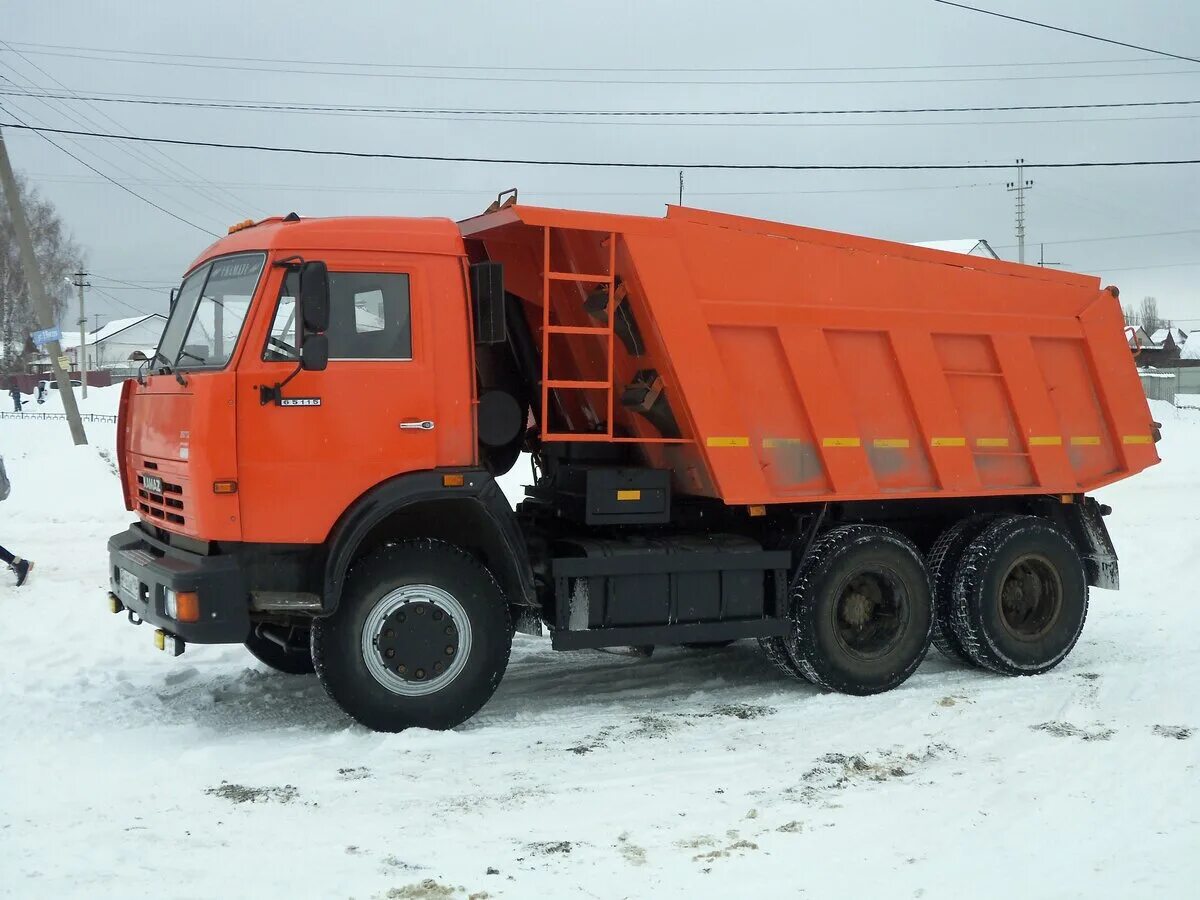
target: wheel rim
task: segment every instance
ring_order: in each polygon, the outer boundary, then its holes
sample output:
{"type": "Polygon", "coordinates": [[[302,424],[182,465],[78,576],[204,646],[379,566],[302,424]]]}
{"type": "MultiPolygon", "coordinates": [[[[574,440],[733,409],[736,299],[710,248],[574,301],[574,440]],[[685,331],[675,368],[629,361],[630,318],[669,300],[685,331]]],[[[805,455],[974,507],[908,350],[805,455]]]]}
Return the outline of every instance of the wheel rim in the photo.
{"type": "Polygon", "coordinates": [[[462,605],[449,593],[433,585],[416,584],[397,588],[380,599],[372,609],[363,626],[361,645],[362,658],[375,680],[392,693],[403,696],[424,696],[442,690],[460,674],[469,657],[472,643],[471,623],[462,605]]]}
{"type": "Polygon", "coordinates": [[[901,580],[892,573],[884,570],[858,572],[845,581],[833,607],[834,631],[840,644],[850,654],[864,659],[877,658],[890,652],[901,639],[907,623],[909,607],[907,593],[901,580]]]}
{"type": "Polygon", "coordinates": [[[1025,641],[1034,641],[1043,638],[1055,624],[1062,608],[1063,594],[1062,582],[1057,570],[1045,556],[1029,555],[1017,559],[1003,577],[999,594],[1000,619],[1005,629],[1015,638],[1025,641]]]}

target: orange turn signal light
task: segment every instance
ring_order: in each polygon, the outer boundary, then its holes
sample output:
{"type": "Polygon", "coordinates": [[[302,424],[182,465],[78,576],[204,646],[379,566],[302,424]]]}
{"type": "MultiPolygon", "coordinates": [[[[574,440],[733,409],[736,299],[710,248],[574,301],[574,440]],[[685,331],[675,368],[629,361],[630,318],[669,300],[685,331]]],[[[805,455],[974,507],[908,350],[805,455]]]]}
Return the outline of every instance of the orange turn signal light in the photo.
{"type": "Polygon", "coordinates": [[[176,610],[175,620],[182,622],[197,622],[200,618],[200,609],[198,592],[179,592],[175,594],[176,610]]]}
{"type": "Polygon", "coordinates": [[[213,482],[213,490],[214,494],[237,494],[238,484],[236,480],[220,480],[213,482]]]}
{"type": "Polygon", "coordinates": [[[247,219],[230,226],[228,230],[228,234],[232,234],[250,227],[254,226],[255,222],[253,219],[247,219]]]}
{"type": "Polygon", "coordinates": [[[465,478],[463,474],[459,473],[455,473],[451,474],[443,474],[443,486],[448,487],[460,487],[465,485],[465,478]]]}

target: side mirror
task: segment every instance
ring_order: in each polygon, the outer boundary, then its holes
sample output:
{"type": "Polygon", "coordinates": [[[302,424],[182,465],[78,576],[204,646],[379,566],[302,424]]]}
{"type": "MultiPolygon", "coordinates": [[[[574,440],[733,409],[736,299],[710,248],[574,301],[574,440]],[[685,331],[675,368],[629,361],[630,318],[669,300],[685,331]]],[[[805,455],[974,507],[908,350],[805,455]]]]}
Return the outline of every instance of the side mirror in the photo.
{"type": "Polygon", "coordinates": [[[470,265],[470,281],[472,300],[475,316],[475,341],[479,344],[500,344],[506,341],[505,295],[502,264],[497,262],[481,262],[470,265]]]}
{"type": "Polygon", "coordinates": [[[330,313],[329,285],[327,265],[322,261],[309,261],[301,266],[299,277],[299,300],[303,330],[306,336],[313,333],[323,333],[329,327],[330,313]]]}
{"type": "Polygon", "coordinates": [[[327,334],[310,334],[305,337],[301,350],[300,368],[309,371],[322,371],[327,368],[329,347],[327,334]]]}

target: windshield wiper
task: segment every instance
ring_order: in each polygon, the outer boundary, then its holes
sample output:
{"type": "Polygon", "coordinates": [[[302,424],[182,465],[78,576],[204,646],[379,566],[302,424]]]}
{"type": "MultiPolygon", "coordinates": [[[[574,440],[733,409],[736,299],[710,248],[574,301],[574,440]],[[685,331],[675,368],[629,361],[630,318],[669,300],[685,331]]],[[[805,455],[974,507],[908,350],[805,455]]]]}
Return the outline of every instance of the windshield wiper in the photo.
{"type": "Polygon", "coordinates": [[[159,371],[160,374],[171,374],[172,370],[170,358],[157,349],[151,360],[151,365],[161,359],[164,364],[159,371]]]}
{"type": "Polygon", "coordinates": [[[186,356],[191,358],[203,364],[207,362],[207,358],[196,355],[184,349],[185,350],[180,350],[180,356],[182,357],[186,356]]]}

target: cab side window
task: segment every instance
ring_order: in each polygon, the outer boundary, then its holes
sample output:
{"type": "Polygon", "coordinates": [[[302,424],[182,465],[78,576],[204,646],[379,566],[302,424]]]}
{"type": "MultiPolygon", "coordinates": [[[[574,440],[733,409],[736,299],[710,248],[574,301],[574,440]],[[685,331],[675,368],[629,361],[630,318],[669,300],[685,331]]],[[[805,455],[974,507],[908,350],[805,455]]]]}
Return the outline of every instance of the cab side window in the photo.
{"type": "Polygon", "coordinates": [[[328,332],[330,347],[330,359],[412,359],[409,277],[406,273],[354,273],[330,272],[331,317],[328,332]]]}
{"type": "MultiPolygon", "coordinates": [[[[412,359],[412,338],[409,275],[402,273],[364,273],[330,272],[330,324],[327,331],[330,360],[412,359]]],[[[264,359],[278,361],[297,359],[297,320],[295,299],[298,288],[298,275],[291,271],[284,281],[264,359]]]]}

